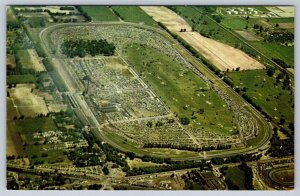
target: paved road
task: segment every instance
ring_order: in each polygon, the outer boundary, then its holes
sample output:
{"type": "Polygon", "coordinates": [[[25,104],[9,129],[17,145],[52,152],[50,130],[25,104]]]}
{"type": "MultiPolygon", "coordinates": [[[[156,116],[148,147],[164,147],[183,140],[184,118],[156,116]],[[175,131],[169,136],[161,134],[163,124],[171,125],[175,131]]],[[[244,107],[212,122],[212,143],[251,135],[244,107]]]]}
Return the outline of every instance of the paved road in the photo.
{"type": "MultiPolygon", "coordinates": [[[[206,153],[205,159],[209,159],[215,157],[223,157],[236,155],[246,153],[253,153],[257,152],[260,148],[265,148],[268,143],[272,133],[270,124],[265,122],[264,118],[258,113],[254,107],[253,107],[240,97],[237,93],[221,80],[210,70],[189,53],[185,48],[175,41],[175,45],[179,50],[179,52],[190,59],[195,67],[197,69],[206,75],[210,79],[215,81],[215,83],[223,89],[227,89],[231,92],[231,96],[235,96],[239,98],[245,105],[248,105],[252,112],[264,125],[264,136],[260,143],[256,147],[251,146],[247,148],[236,150],[229,150],[220,152],[206,153]]],[[[84,115],[93,129],[93,133],[104,141],[121,150],[127,152],[128,149],[114,142],[105,136],[101,130],[101,126],[85,101],[82,95],[76,94],[76,99],[83,115],[84,115]]],[[[72,76],[65,66],[59,66],[59,64],[53,63],[55,67],[58,71],[67,87],[70,92],[76,93],[76,87],[71,86],[71,84],[74,85],[72,78],[72,76]]],[[[78,23],[76,24],[60,24],[45,28],[39,35],[42,42],[46,49],[47,56],[52,57],[50,50],[47,45],[47,41],[44,36],[45,32],[54,28],[67,26],[82,25],[88,25],[111,24],[109,23],[78,23]]],[[[174,42],[174,39],[170,37],[168,33],[162,30],[147,26],[129,23],[119,22],[112,23],[113,24],[124,24],[136,26],[143,28],[148,29],[161,34],[169,40],[174,42]]],[[[198,156],[184,157],[185,158],[177,157],[172,157],[173,160],[201,160],[205,158],[199,154],[198,156]]],[[[136,153],[137,155],[142,156],[146,154],[156,156],[165,157],[160,154],[145,152],[142,153],[136,153]]]]}

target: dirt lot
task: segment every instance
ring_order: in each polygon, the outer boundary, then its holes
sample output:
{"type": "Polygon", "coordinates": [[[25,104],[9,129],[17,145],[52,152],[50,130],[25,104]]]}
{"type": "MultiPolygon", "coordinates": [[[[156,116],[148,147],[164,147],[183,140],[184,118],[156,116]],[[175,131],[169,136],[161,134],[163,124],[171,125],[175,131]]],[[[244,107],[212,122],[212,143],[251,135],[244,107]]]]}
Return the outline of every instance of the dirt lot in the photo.
{"type": "Polygon", "coordinates": [[[191,31],[191,28],[189,24],[183,19],[176,14],[176,13],[169,9],[163,6],[141,6],[141,10],[142,8],[148,15],[152,16],[155,21],[158,21],[162,23],[170,30],[176,32],[176,31],[179,32],[180,30],[185,28],[187,32],[188,31],[191,31]]]}
{"type": "Polygon", "coordinates": [[[35,86],[34,84],[19,84],[14,88],[9,89],[9,93],[11,98],[12,98],[15,105],[20,114],[20,115],[24,115],[26,117],[35,117],[40,114],[44,115],[48,114],[48,110],[45,102],[43,98],[35,94],[34,90],[35,86]]]}
{"type": "Polygon", "coordinates": [[[240,70],[259,69],[265,68],[263,65],[242,51],[227,45],[211,39],[202,36],[196,32],[191,32],[191,27],[178,15],[172,11],[165,7],[159,6],[150,6],[144,7],[140,7],[155,20],[162,23],[171,31],[175,32],[182,38],[202,54],[206,58],[210,61],[222,71],[226,71],[227,69],[232,70],[240,67],[240,70]],[[179,32],[180,28],[186,28],[188,32],[179,32]]]}
{"type": "Polygon", "coordinates": [[[28,52],[29,56],[30,54],[30,59],[32,63],[31,66],[32,66],[31,68],[39,72],[44,71],[45,71],[45,69],[38,56],[35,50],[33,49],[29,49],[28,52]]]}

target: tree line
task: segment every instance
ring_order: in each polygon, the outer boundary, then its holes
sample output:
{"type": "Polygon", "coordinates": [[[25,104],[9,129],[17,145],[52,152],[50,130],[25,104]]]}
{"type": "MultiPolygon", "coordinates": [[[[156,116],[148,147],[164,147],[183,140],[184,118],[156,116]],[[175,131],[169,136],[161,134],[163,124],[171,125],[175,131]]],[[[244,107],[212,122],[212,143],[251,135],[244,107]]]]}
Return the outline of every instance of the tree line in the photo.
{"type": "Polygon", "coordinates": [[[230,144],[226,145],[225,143],[225,145],[207,146],[196,147],[188,146],[178,145],[167,143],[161,144],[163,143],[148,143],[144,144],[143,148],[167,148],[174,149],[185,150],[199,152],[206,151],[217,150],[230,149],[232,146],[230,144]]]}
{"type": "Polygon", "coordinates": [[[96,55],[101,55],[110,56],[114,54],[115,50],[115,45],[112,43],[108,43],[105,39],[95,40],[87,40],[80,39],[76,40],[68,40],[64,41],[62,45],[61,44],[62,53],[72,58],[77,56],[81,57],[81,58],[86,56],[87,55],[95,56],[96,55]]]}

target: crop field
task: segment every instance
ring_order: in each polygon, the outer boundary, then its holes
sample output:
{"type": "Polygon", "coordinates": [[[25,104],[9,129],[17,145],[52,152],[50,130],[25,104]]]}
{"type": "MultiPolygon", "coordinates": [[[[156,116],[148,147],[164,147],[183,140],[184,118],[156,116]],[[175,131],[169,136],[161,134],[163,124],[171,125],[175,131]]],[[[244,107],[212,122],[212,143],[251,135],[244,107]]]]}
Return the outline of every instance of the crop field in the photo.
{"type": "MultiPolygon", "coordinates": [[[[210,15],[204,12],[204,7],[178,6],[173,6],[172,9],[182,17],[198,32],[202,35],[229,45],[235,47],[236,47],[242,43],[240,39],[241,39],[250,45],[270,59],[273,58],[278,58],[286,62],[289,66],[293,67],[294,65],[293,58],[294,52],[294,46],[285,46],[275,42],[262,42],[263,38],[259,36],[255,35],[256,33],[253,28],[254,24],[260,25],[264,28],[273,29],[278,22],[287,23],[293,23],[293,18],[264,18],[258,17],[246,19],[238,16],[230,15],[225,15],[223,19],[218,23],[212,19],[210,15]],[[246,31],[251,34],[257,36],[258,40],[254,40],[252,35],[251,41],[248,36],[244,36],[234,31],[237,30],[245,30],[246,26],[248,27],[246,31]],[[226,29],[222,28],[225,27],[226,29]]],[[[265,64],[274,64],[272,62],[251,49],[250,54],[255,54],[257,60],[265,64]]],[[[293,28],[288,30],[293,32],[293,28]]],[[[245,50],[248,51],[249,49],[245,50]]]]}
{"type": "MultiPolygon", "coordinates": [[[[189,32],[191,28],[187,28],[187,32],[177,32],[180,30],[173,29],[171,25],[177,26],[181,26],[182,20],[186,23],[185,26],[189,26],[181,17],[172,11],[164,7],[163,8],[157,7],[145,7],[146,12],[152,16],[159,22],[161,22],[170,30],[176,33],[194,48],[219,69],[223,71],[229,70],[229,71],[237,69],[243,70],[252,69],[263,69],[265,66],[248,55],[240,50],[209,38],[205,37],[200,34],[196,32],[189,32]],[[169,15],[173,17],[161,17],[163,16],[167,16],[169,15]],[[232,58],[225,58],[229,56],[232,58]]],[[[194,13],[196,11],[193,9],[194,13]]]]}
{"type": "Polygon", "coordinates": [[[112,10],[113,8],[123,19],[123,20],[127,22],[140,23],[151,26],[158,27],[157,23],[138,6],[112,6],[112,10]]]}
{"type": "Polygon", "coordinates": [[[45,71],[45,69],[41,62],[41,61],[38,56],[35,50],[33,49],[29,49],[27,50],[21,50],[17,52],[18,57],[20,60],[23,69],[32,69],[38,72],[45,71]]]}
{"type": "Polygon", "coordinates": [[[20,116],[16,108],[13,103],[12,99],[8,98],[6,99],[7,117],[7,124],[6,122],[7,128],[7,134],[6,138],[7,138],[6,144],[7,148],[7,155],[12,155],[19,156],[17,155],[23,156],[24,154],[21,138],[19,134],[17,131],[14,119],[19,117],[20,116]]]}
{"type": "Polygon", "coordinates": [[[276,81],[275,77],[268,77],[265,70],[257,70],[255,71],[245,71],[241,72],[227,73],[227,75],[231,78],[235,85],[241,88],[246,87],[247,89],[246,94],[251,97],[253,101],[262,107],[262,109],[275,119],[278,122],[280,118],[284,118],[288,123],[294,123],[294,110],[293,112],[294,98],[292,94],[291,96],[290,91],[282,89],[282,83],[275,85],[275,81],[276,81]]]}
{"type": "Polygon", "coordinates": [[[117,16],[106,6],[81,6],[84,12],[85,12],[90,16],[91,16],[93,21],[117,21],[119,20],[117,16]]]}
{"type": "Polygon", "coordinates": [[[43,97],[36,95],[34,90],[35,86],[34,84],[18,84],[17,86],[8,90],[10,97],[13,99],[14,103],[18,110],[21,116],[22,115],[28,117],[35,117],[41,114],[45,115],[48,114],[48,110],[44,100],[43,101],[43,97]]]}
{"type": "Polygon", "coordinates": [[[191,28],[186,21],[185,21],[181,18],[177,17],[176,13],[163,6],[155,6],[157,7],[151,6],[141,6],[141,10],[142,8],[148,15],[152,16],[154,20],[159,21],[160,21],[170,29],[174,31],[175,31],[179,32],[181,28],[187,29],[185,30],[187,31],[191,31],[191,28]]]}

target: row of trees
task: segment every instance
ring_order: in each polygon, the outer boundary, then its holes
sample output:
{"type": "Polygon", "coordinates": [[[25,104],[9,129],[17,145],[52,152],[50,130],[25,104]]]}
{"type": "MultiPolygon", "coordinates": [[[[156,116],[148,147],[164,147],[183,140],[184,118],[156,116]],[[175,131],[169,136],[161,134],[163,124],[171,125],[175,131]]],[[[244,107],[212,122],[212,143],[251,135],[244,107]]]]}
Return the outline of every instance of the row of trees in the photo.
{"type": "Polygon", "coordinates": [[[253,180],[253,173],[251,167],[250,167],[245,163],[247,162],[242,162],[241,165],[238,166],[239,169],[243,171],[244,171],[245,175],[245,186],[246,190],[254,190],[253,183],[252,184],[253,180]]]}
{"type": "Polygon", "coordinates": [[[92,20],[92,18],[85,12],[81,6],[76,6],[76,7],[81,14],[85,17],[86,21],[87,22],[91,22],[92,20]]]}
{"type": "Polygon", "coordinates": [[[284,131],[284,129],[281,129],[285,134],[289,136],[289,139],[281,140],[278,135],[278,129],[276,128],[274,128],[274,132],[270,141],[271,142],[271,146],[268,151],[269,156],[274,157],[283,157],[291,155],[295,154],[294,153],[294,139],[293,134],[290,134],[284,131]]]}
{"type": "Polygon", "coordinates": [[[216,165],[221,165],[225,163],[234,163],[243,162],[256,161],[260,159],[262,155],[248,154],[240,154],[242,155],[237,155],[229,157],[223,158],[217,158],[219,157],[213,158],[212,157],[211,162],[216,165]]]}
{"type": "Polygon", "coordinates": [[[144,144],[143,148],[167,148],[174,149],[185,150],[199,152],[206,151],[217,150],[230,149],[231,147],[231,145],[230,144],[226,145],[208,146],[194,147],[190,146],[186,146],[178,145],[167,143],[161,144],[163,143],[148,143],[144,144]]]}
{"type": "Polygon", "coordinates": [[[162,172],[177,170],[184,169],[195,168],[199,167],[204,168],[202,167],[207,167],[211,168],[211,166],[210,164],[203,161],[198,162],[192,161],[179,161],[173,163],[175,164],[157,166],[153,166],[137,168],[133,168],[133,169],[128,171],[127,174],[127,176],[131,176],[147,174],[162,172]]]}
{"type": "Polygon", "coordinates": [[[103,54],[101,55],[109,56],[113,55],[115,51],[115,45],[112,43],[108,43],[105,39],[95,40],[86,40],[81,39],[77,40],[70,40],[64,41],[61,47],[63,54],[67,55],[67,56],[72,58],[76,56],[83,57],[87,55],[89,55],[93,56],[103,54]]]}

